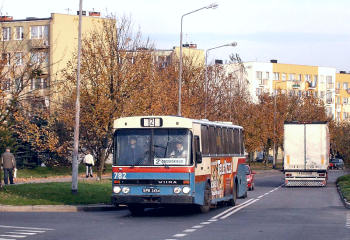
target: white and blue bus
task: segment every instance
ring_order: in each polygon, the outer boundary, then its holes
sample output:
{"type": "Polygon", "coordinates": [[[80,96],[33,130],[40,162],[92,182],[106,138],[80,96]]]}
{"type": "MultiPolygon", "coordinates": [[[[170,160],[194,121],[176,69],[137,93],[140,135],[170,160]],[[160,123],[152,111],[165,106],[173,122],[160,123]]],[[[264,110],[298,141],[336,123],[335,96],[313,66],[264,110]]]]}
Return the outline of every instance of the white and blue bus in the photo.
{"type": "Polygon", "coordinates": [[[206,212],[213,206],[220,202],[227,202],[234,206],[237,197],[247,197],[247,185],[244,164],[246,160],[244,155],[243,128],[230,123],[214,122],[203,120],[195,120],[187,118],[172,116],[140,116],[120,118],[114,121],[113,184],[113,191],[112,200],[115,205],[126,204],[134,215],[140,213],[147,207],[152,207],[181,204],[182,205],[197,205],[202,212],[206,212]]]}

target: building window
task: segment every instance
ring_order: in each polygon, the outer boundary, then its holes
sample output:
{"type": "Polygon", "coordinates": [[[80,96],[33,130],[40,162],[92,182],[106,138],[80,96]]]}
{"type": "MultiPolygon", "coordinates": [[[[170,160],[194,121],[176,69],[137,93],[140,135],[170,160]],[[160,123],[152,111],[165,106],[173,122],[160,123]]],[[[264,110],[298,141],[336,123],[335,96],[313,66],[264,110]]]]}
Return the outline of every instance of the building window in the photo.
{"type": "Polygon", "coordinates": [[[341,82],[337,82],[337,86],[336,89],[340,89],[341,84],[339,83],[341,82]]]}
{"type": "Polygon", "coordinates": [[[2,40],[5,41],[9,41],[11,38],[11,28],[9,27],[3,27],[2,30],[2,40]]]}
{"type": "Polygon", "coordinates": [[[343,104],[348,104],[348,98],[344,97],[343,98],[343,104]]]}
{"type": "Polygon", "coordinates": [[[23,28],[22,26],[18,26],[16,27],[15,28],[15,40],[23,40],[24,38],[23,28]]]}
{"type": "Polygon", "coordinates": [[[3,53],[2,56],[2,64],[9,66],[10,64],[10,53],[3,53]]]}
{"type": "Polygon", "coordinates": [[[349,113],[347,112],[342,113],[344,114],[344,117],[343,117],[346,121],[349,117],[349,113]]]}
{"type": "Polygon", "coordinates": [[[334,86],[332,76],[326,76],[327,88],[333,88],[334,86]]]}
{"type": "Polygon", "coordinates": [[[258,80],[262,80],[262,72],[260,71],[256,71],[256,77],[258,80]]]}
{"type": "Polygon", "coordinates": [[[22,65],[23,63],[23,53],[22,52],[19,52],[15,53],[15,64],[18,65],[22,65]]]}
{"type": "Polygon", "coordinates": [[[31,55],[31,62],[35,64],[47,63],[47,64],[49,63],[49,59],[48,52],[32,52],[31,55]]]}
{"type": "Polygon", "coordinates": [[[273,75],[273,79],[275,80],[279,80],[280,78],[279,73],[278,72],[274,72],[273,75]]]}
{"type": "Polygon", "coordinates": [[[269,79],[269,72],[266,72],[266,79],[269,79]]]}
{"type": "Polygon", "coordinates": [[[289,80],[294,81],[295,79],[295,74],[289,74],[289,80]]]}
{"type": "Polygon", "coordinates": [[[256,88],[256,96],[258,96],[262,94],[262,88],[256,88]]]}
{"type": "Polygon", "coordinates": [[[31,26],[31,39],[47,39],[48,37],[48,26],[46,25],[44,26],[31,26]]]}
{"type": "Polygon", "coordinates": [[[343,89],[346,90],[348,89],[348,82],[344,82],[343,85],[343,89]]]}
{"type": "Polygon", "coordinates": [[[320,83],[324,83],[324,75],[320,75],[320,83]]]}
{"type": "Polygon", "coordinates": [[[282,81],[286,81],[286,73],[282,73],[282,81]]]}
{"type": "Polygon", "coordinates": [[[324,91],[320,91],[320,98],[324,98],[325,94],[325,92],[324,91]]]}
{"type": "Polygon", "coordinates": [[[16,91],[18,92],[22,90],[23,88],[23,79],[21,78],[17,78],[16,80],[15,78],[15,83],[16,91]]]}
{"type": "Polygon", "coordinates": [[[311,75],[307,74],[305,74],[305,81],[310,81],[311,79],[311,75]]]}

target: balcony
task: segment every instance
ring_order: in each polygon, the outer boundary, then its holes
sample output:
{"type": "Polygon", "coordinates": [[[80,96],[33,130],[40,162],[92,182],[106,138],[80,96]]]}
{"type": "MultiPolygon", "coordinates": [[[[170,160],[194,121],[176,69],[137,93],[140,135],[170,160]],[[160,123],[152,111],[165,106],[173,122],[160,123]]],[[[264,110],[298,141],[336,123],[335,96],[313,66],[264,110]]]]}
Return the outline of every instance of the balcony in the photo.
{"type": "Polygon", "coordinates": [[[291,86],[293,87],[291,88],[296,89],[300,88],[300,84],[298,83],[296,83],[291,86]]]}
{"type": "Polygon", "coordinates": [[[49,48],[49,41],[46,39],[31,39],[30,43],[30,47],[33,49],[45,49],[49,48]]]}

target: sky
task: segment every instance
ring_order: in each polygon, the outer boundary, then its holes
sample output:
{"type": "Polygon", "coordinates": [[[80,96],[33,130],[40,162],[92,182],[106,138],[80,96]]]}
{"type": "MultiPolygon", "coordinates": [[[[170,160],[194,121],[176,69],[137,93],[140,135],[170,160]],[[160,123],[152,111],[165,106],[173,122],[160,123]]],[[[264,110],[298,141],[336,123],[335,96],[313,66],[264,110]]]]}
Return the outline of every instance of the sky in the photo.
{"type": "MultiPolygon", "coordinates": [[[[170,49],[174,46],[179,46],[181,16],[192,11],[215,3],[219,4],[216,9],[206,9],[184,16],[183,21],[183,42],[196,43],[199,49],[205,50],[211,48],[233,42],[237,42],[237,47],[226,47],[209,51],[209,62],[217,59],[228,60],[230,54],[238,53],[243,61],[255,61],[268,62],[272,59],[276,59],[281,63],[334,67],[338,70],[350,71],[350,0],[171,0],[130,0],[126,1],[116,0],[83,0],[83,9],[89,11],[100,11],[103,16],[114,13],[117,17],[126,16],[131,17],[135,30],[140,30],[145,38],[149,37],[157,49],[170,49]]],[[[79,0],[0,0],[1,14],[13,16],[15,20],[30,17],[49,17],[51,13],[66,13],[75,14],[79,7],[79,0]]]]}

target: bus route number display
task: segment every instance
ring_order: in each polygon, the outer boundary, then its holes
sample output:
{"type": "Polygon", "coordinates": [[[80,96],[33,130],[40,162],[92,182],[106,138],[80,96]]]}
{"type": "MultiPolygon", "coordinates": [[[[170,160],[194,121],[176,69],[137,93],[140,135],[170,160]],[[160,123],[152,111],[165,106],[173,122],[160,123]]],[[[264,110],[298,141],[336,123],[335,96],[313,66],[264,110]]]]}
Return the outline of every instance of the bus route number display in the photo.
{"type": "Polygon", "coordinates": [[[141,126],[144,127],[161,127],[163,124],[162,118],[141,118],[141,126]]]}

